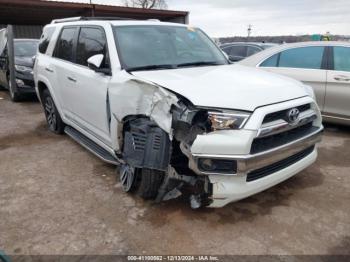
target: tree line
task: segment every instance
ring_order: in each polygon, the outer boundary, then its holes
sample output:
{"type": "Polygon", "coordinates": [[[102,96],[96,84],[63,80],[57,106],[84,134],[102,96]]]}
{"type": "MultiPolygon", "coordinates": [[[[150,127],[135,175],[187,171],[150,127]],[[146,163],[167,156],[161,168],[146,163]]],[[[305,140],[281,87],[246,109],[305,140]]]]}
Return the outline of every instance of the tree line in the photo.
{"type": "MultiPolygon", "coordinates": [[[[290,43],[297,42],[312,41],[312,35],[300,35],[296,36],[292,35],[283,35],[279,36],[264,36],[244,37],[240,36],[230,37],[222,37],[218,39],[221,44],[233,42],[256,42],[277,43],[290,43]]],[[[336,35],[331,35],[330,37],[332,41],[350,41],[350,36],[336,35]]]]}
{"type": "Polygon", "coordinates": [[[148,9],[166,9],[168,8],[167,4],[165,0],[124,0],[124,5],[127,7],[134,7],[148,9]]]}

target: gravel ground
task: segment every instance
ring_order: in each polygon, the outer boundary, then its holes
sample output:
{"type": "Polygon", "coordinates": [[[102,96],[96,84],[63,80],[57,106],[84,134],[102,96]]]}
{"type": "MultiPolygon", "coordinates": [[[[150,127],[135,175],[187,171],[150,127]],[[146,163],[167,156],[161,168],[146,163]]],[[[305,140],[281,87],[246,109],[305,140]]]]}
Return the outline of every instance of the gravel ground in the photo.
{"type": "Polygon", "coordinates": [[[7,92],[0,91],[0,248],[8,254],[189,254],[324,254],[350,254],[350,128],[335,126],[327,126],[322,142],[319,147],[319,158],[315,164],[296,176],[281,184],[254,196],[220,209],[204,209],[197,211],[191,210],[186,200],[180,199],[159,204],[144,201],[134,196],[123,193],[116,177],[115,168],[102,162],[66,136],[59,136],[52,134],[47,130],[42,109],[37,101],[31,100],[15,104],[10,102],[7,92]]]}

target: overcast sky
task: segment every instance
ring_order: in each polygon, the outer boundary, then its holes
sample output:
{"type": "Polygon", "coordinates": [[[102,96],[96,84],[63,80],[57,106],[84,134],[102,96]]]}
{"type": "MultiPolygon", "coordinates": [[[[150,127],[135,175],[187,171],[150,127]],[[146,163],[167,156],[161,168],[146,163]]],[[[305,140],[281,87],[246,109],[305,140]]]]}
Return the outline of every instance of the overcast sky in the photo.
{"type": "MultiPolygon", "coordinates": [[[[333,34],[341,34],[350,35],[350,0],[166,0],[169,9],[190,11],[190,24],[201,28],[207,32],[211,37],[236,36],[246,36],[248,24],[252,24],[252,35],[285,35],[290,34],[294,35],[305,34],[325,33],[329,31],[333,34]]],[[[98,3],[120,5],[124,0],[93,0],[93,3],[98,3]]],[[[74,0],[74,2],[90,2],[87,0],[74,0]]]]}

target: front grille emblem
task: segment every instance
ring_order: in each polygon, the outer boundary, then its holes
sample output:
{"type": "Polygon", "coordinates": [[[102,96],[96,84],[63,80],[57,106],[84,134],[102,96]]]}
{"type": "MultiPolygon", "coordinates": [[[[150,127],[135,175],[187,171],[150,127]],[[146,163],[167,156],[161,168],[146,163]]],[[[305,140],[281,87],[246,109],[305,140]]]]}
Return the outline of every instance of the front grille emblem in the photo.
{"type": "Polygon", "coordinates": [[[300,112],[298,108],[293,108],[289,110],[288,109],[287,115],[287,119],[288,123],[293,124],[297,124],[299,122],[299,118],[300,112]]]}

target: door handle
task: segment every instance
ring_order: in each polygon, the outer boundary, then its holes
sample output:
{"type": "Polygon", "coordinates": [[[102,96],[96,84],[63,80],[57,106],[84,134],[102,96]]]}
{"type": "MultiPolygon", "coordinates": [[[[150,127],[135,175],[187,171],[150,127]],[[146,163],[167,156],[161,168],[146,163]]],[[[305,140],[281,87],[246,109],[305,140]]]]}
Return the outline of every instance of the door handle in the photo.
{"type": "Polygon", "coordinates": [[[67,77],[68,80],[72,82],[76,83],[77,81],[75,78],[71,77],[67,77]]]}
{"type": "Polygon", "coordinates": [[[48,72],[52,73],[55,72],[51,69],[47,67],[44,69],[48,72]]]}
{"type": "Polygon", "coordinates": [[[350,81],[350,77],[349,77],[342,75],[337,75],[339,76],[334,76],[334,79],[338,81],[350,81]]]}

